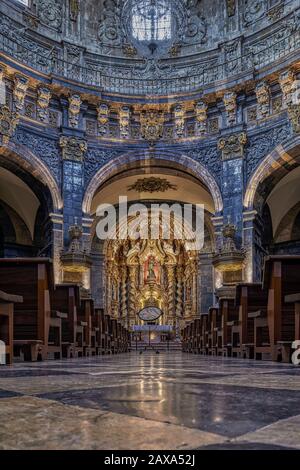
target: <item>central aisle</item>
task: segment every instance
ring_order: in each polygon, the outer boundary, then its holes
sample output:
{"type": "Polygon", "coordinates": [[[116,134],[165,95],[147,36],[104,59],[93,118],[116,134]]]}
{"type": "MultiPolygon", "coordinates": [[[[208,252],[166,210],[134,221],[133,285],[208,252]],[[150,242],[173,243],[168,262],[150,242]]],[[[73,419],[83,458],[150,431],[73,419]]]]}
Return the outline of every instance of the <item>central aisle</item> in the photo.
{"type": "Polygon", "coordinates": [[[300,369],[290,365],[223,358],[203,357],[178,353],[158,354],[147,352],[141,355],[134,353],[118,356],[39,363],[17,364],[10,368],[0,367],[0,449],[139,449],[262,448],[300,447],[300,403],[299,399],[300,383],[300,369]]]}

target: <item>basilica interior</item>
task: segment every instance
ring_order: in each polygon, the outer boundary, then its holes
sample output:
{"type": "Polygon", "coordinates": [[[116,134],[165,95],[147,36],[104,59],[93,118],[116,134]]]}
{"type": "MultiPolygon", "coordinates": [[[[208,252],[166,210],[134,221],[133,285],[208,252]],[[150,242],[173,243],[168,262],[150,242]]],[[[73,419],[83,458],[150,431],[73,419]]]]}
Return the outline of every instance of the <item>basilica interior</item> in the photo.
{"type": "Polygon", "coordinates": [[[255,449],[300,449],[300,90],[300,0],[0,0],[0,424],[0,450],[255,449]],[[106,222],[107,213],[114,215],[114,223],[106,222]]]}

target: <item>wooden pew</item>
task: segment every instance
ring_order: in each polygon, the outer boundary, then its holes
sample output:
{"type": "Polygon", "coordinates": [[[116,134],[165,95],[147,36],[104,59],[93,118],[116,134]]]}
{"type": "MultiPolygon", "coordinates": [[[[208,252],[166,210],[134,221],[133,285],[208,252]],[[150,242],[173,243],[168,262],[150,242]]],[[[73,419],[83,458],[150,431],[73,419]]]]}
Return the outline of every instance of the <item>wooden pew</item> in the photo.
{"type": "Polygon", "coordinates": [[[208,345],[207,347],[208,339],[208,314],[202,314],[201,317],[201,323],[200,342],[200,354],[205,355],[209,354],[208,353],[208,345]]]}
{"type": "Polygon", "coordinates": [[[300,293],[295,293],[297,294],[292,294],[285,296],[285,303],[288,304],[292,304],[294,305],[295,323],[295,336],[294,340],[296,341],[300,340],[300,293]]]}
{"type": "Polygon", "coordinates": [[[237,285],[235,302],[236,306],[239,310],[239,316],[238,325],[233,327],[233,335],[237,336],[232,338],[233,348],[233,356],[250,359],[258,356],[262,353],[257,349],[268,345],[262,341],[263,337],[259,342],[259,332],[262,333],[261,329],[267,327],[267,291],[262,289],[262,283],[241,283],[237,285]],[[256,345],[255,338],[257,338],[257,343],[256,345]]]}
{"type": "Polygon", "coordinates": [[[0,341],[3,341],[5,344],[6,364],[12,365],[13,361],[13,324],[14,304],[23,302],[23,297],[19,296],[8,294],[0,290],[0,341]]]}
{"type": "Polygon", "coordinates": [[[19,295],[23,297],[23,304],[15,304],[14,315],[14,354],[21,359],[35,361],[39,359],[47,359],[48,353],[55,352],[59,352],[61,345],[49,344],[49,333],[58,330],[57,338],[59,342],[61,324],[60,319],[57,315],[55,310],[52,310],[50,302],[50,296],[53,290],[53,269],[51,260],[46,258],[13,258],[9,259],[0,259],[0,285],[8,294],[19,295]]]}
{"type": "Polygon", "coordinates": [[[107,342],[106,339],[107,335],[106,326],[106,321],[104,312],[101,308],[97,311],[99,312],[100,324],[100,342],[98,348],[98,355],[102,355],[106,354],[106,346],[107,342]]]}
{"type": "Polygon", "coordinates": [[[183,352],[187,352],[187,327],[186,327],[181,330],[182,352],[183,350],[183,352]]]}
{"type": "Polygon", "coordinates": [[[105,323],[104,321],[105,327],[105,354],[112,354],[112,324],[110,315],[106,314],[105,315],[105,323]]]}
{"type": "Polygon", "coordinates": [[[192,349],[194,354],[199,354],[200,352],[200,343],[201,325],[201,320],[202,319],[198,318],[194,320],[193,339],[193,347],[192,349]]]}
{"type": "Polygon", "coordinates": [[[266,258],[264,268],[263,287],[268,290],[268,301],[267,314],[270,339],[270,353],[271,359],[275,361],[280,360],[284,362],[289,362],[291,355],[291,346],[295,338],[295,310],[293,304],[284,302],[287,295],[298,294],[300,281],[300,256],[271,256],[266,258]]]}
{"type": "Polygon", "coordinates": [[[94,301],[90,298],[83,298],[81,297],[79,306],[78,311],[78,317],[79,327],[83,327],[83,337],[82,341],[83,351],[83,355],[87,357],[94,356],[96,355],[96,346],[91,347],[93,343],[95,346],[95,337],[96,333],[93,327],[92,322],[92,317],[94,313],[94,301]]]}
{"type": "Polygon", "coordinates": [[[56,287],[52,295],[52,302],[53,308],[60,310],[62,318],[62,353],[63,357],[68,358],[82,357],[84,352],[83,347],[83,326],[78,318],[78,310],[80,310],[80,286],[73,284],[58,284],[56,287]]]}
{"type": "Polygon", "coordinates": [[[218,307],[212,307],[209,309],[210,331],[210,354],[213,355],[218,355],[218,350],[223,346],[220,342],[220,335],[219,333],[222,327],[222,319],[220,311],[218,307]]]}
{"type": "Polygon", "coordinates": [[[219,346],[217,351],[218,355],[232,357],[232,350],[235,345],[233,341],[234,338],[233,333],[233,327],[238,324],[238,310],[235,304],[235,299],[233,298],[221,297],[219,300],[219,310],[221,317],[221,328],[218,328],[218,344],[219,346]]]}
{"type": "Polygon", "coordinates": [[[92,325],[93,329],[95,332],[95,341],[96,355],[102,355],[102,322],[101,318],[103,314],[103,310],[98,308],[95,308],[92,317],[92,325]]]}

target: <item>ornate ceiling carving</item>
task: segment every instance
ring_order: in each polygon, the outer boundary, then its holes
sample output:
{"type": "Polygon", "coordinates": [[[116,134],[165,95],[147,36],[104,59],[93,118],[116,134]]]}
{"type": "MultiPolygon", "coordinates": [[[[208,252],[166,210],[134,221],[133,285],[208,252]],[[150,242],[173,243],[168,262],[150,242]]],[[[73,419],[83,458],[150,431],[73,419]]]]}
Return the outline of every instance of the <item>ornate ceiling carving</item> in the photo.
{"type": "Polygon", "coordinates": [[[128,188],[130,192],[131,191],[136,191],[140,193],[145,192],[153,193],[156,192],[165,192],[169,190],[169,189],[173,190],[177,190],[177,186],[172,184],[166,179],[164,179],[156,177],[148,177],[150,178],[139,179],[132,185],[128,188]]]}

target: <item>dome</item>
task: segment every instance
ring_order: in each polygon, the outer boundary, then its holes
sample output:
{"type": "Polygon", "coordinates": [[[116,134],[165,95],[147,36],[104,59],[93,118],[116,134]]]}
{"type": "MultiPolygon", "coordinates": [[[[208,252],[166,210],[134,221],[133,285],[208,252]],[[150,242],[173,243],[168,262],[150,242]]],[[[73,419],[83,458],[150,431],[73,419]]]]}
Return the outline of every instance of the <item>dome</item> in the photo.
{"type": "Polygon", "coordinates": [[[181,0],[144,0],[140,1],[136,0],[127,0],[124,5],[121,18],[129,41],[132,43],[141,56],[146,57],[161,57],[166,54],[172,45],[179,39],[184,28],[186,17],[186,8],[181,0]]]}

